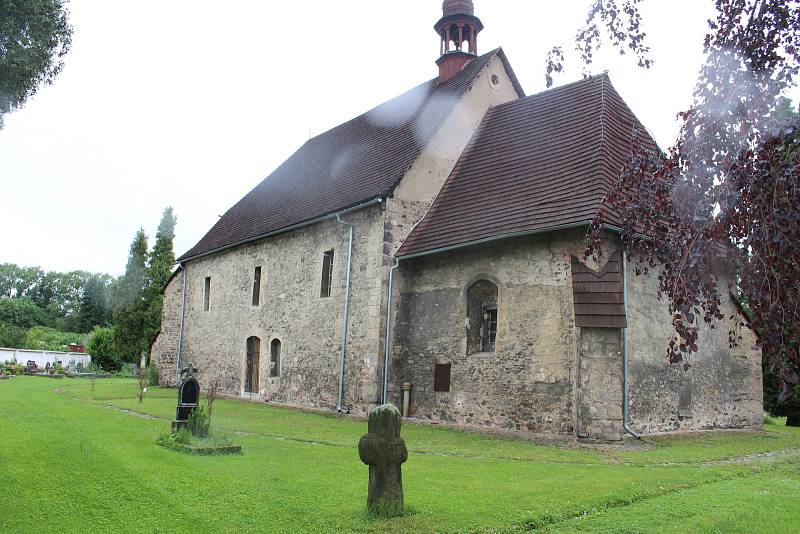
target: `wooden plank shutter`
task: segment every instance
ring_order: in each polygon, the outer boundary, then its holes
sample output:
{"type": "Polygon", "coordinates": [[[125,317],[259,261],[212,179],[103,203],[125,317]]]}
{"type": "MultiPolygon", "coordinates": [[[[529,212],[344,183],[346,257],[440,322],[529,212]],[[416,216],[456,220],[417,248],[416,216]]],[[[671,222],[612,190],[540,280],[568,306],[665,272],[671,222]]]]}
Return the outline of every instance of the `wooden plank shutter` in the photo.
{"type": "Polygon", "coordinates": [[[435,364],[434,375],[434,392],[450,392],[451,374],[451,363],[446,364],[435,364]]]}

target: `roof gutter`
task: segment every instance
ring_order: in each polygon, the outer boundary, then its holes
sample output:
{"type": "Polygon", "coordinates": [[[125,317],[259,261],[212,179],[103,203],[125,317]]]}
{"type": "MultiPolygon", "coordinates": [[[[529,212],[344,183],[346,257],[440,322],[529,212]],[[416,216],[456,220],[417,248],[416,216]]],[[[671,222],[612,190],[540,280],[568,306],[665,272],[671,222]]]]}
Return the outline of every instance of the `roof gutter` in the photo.
{"type": "Polygon", "coordinates": [[[339,360],[339,381],[338,394],[337,411],[342,412],[349,413],[349,407],[345,406],[344,399],[344,381],[345,363],[349,318],[349,309],[351,282],[352,264],[354,225],[342,219],[340,214],[336,214],[337,223],[348,226],[349,238],[347,264],[345,296],[343,306],[343,321],[341,335],[341,346],[339,360]]]}
{"type": "MultiPolygon", "coordinates": [[[[641,435],[633,430],[629,424],[629,408],[628,385],[629,381],[628,360],[629,356],[628,351],[628,337],[627,335],[628,329],[626,326],[622,331],[623,339],[623,428],[625,432],[637,439],[641,439],[641,435]]],[[[623,303],[627,320],[627,252],[623,249],[622,263],[623,289],[623,303]]]]}
{"type": "Polygon", "coordinates": [[[328,220],[337,218],[338,216],[354,212],[382,202],[385,198],[379,197],[366,202],[362,203],[350,208],[329,214],[294,225],[246,239],[193,256],[182,258],[178,261],[182,264],[186,262],[217,254],[227,250],[263,239],[313,225],[328,220]]]}
{"type": "Polygon", "coordinates": [[[382,399],[382,404],[388,404],[388,399],[389,360],[391,341],[391,334],[392,330],[391,326],[392,312],[393,280],[394,272],[399,266],[400,259],[396,258],[389,269],[387,296],[387,313],[385,330],[383,380],[382,399]]]}

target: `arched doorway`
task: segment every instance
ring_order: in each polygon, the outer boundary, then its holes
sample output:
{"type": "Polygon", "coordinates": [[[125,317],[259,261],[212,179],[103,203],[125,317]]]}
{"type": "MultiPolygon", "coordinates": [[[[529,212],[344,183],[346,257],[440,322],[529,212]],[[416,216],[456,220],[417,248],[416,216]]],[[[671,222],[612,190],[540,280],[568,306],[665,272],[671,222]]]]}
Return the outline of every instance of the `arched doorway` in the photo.
{"type": "Polygon", "coordinates": [[[246,359],[245,382],[244,389],[246,393],[258,393],[259,387],[260,342],[258,337],[252,336],[247,339],[246,359]]]}

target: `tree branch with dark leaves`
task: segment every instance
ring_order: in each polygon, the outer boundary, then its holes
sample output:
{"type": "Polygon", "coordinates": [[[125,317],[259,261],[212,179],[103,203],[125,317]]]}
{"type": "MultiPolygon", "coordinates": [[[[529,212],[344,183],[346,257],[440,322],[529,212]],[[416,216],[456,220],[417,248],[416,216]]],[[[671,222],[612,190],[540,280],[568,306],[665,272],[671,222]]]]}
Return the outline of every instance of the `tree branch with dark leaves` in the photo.
{"type": "MultiPolygon", "coordinates": [[[[636,143],[617,185],[610,191],[589,233],[587,254],[599,254],[609,213],[616,213],[621,223],[621,238],[638,275],[658,271],[659,295],[667,301],[675,333],[666,350],[669,362],[687,362],[688,355],[697,351],[698,329],[701,320],[711,327],[723,318],[719,282],[724,278],[749,306],[749,319],[740,319],[736,327],[751,326],[756,333],[786,396],[793,385],[800,383],[800,315],[800,195],[798,183],[800,159],[800,118],[780,115],[782,92],[794,85],[800,67],[800,0],[716,0],[717,17],[709,22],[709,33],[702,42],[707,58],[699,74],[692,108],[679,115],[683,123],[679,137],[667,154],[659,154],[636,143]]],[[[597,36],[591,31],[577,34],[591,51],[597,36]]],[[[596,2],[589,16],[591,21],[607,4],[596,2]]],[[[611,40],[617,47],[638,37],[638,29],[625,40],[611,40]]],[[[733,346],[742,340],[735,330],[728,335],[733,346]]]]}

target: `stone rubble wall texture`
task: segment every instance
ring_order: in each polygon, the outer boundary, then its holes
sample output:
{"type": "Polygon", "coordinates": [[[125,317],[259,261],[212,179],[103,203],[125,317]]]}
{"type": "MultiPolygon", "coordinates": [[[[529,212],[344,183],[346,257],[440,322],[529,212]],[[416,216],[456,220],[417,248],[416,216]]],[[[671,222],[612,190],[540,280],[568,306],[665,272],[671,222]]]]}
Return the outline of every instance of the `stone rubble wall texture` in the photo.
{"type": "Polygon", "coordinates": [[[402,263],[398,280],[400,303],[396,317],[392,364],[393,402],[399,403],[402,382],[412,382],[411,415],[420,418],[464,424],[566,434],[574,433],[574,387],[577,344],[573,313],[570,263],[571,255],[582,244],[576,234],[563,233],[501,241],[421,258],[402,263]],[[467,354],[467,290],[475,282],[484,278],[498,286],[498,329],[495,352],[467,354]],[[451,363],[451,392],[433,392],[434,365],[438,363],[451,363]]]}
{"type": "Polygon", "coordinates": [[[752,349],[757,340],[751,330],[744,328],[739,331],[743,339],[736,348],[729,348],[728,336],[735,323],[729,318],[739,313],[727,291],[727,283],[724,279],[719,282],[725,319],[716,323],[714,330],[704,326],[699,332],[698,352],[688,357],[691,367],[685,372],[682,365],[670,365],[666,358],[666,346],[673,332],[666,302],[656,299],[658,283],[655,275],[637,277],[628,263],[628,324],[630,423],[634,431],[648,433],[682,430],[694,430],[718,428],[761,428],[763,419],[761,351],[752,349]]]}
{"type": "MultiPolygon", "coordinates": [[[[348,228],[334,219],[190,262],[187,266],[187,296],[182,365],[191,360],[199,370],[198,377],[204,389],[214,375],[223,377],[222,390],[227,394],[243,395],[246,364],[246,339],[252,336],[260,337],[259,376],[259,399],[313,407],[336,408],[338,398],[339,360],[347,261],[348,228]],[[332,249],[334,253],[333,283],[330,297],[320,297],[323,253],[332,249]],[[269,378],[270,346],[274,339],[281,340],[281,358],[278,377],[269,378]],[[263,268],[260,305],[252,306],[253,275],[256,266],[263,268]],[[205,277],[211,277],[210,310],[203,311],[205,277]]],[[[384,269],[381,247],[383,236],[383,207],[377,205],[346,215],[342,218],[354,224],[353,260],[351,280],[350,313],[345,381],[345,403],[362,412],[377,400],[378,364],[382,346],[378,333],[381,284],[381,274],[384,269]]]]}
{"type": "MultiPolygon", "coordinates": [[[[575,328],[570,271],[570,255],[581,257],[584,247],[583,232],[577,231],[506,240],[408,261],[398,275],[400,302],[395,324],[391,375],[393,386],[391,401],[400,404],[402,382],[412,382],[411,414],[415,417],[452,423],[575,435],[592,439],[618,439],[622,437],[623,364],[621,329],[575,328]],[[490,280],[499,287],[497,351],[467,355],[466,291],[478,279],[490,280]],[[452,363],[450,392],[433,392],[433,372],[435,363],[452,363]]],[[[744,342],[733,350],[726,345],[730,320],[704,332],[699,351],[684,381],[682,366],[670,366],[664,354],[671,329],[665,303],[656,299],[656,276],[636,277],[629,272],[629,324],[631,423],[636,430],[647,433],[684,429],[761,427],[761,380],[760,353],[752,349],[753,333],[743,331],[744,342]],[[685,410],[688,390],[692,414],[685,410]]],[[[728,297],[723,301],[726,317],[737,312],[728,297]]]]}
{"type": "Polygon", "coordinates": [[[160,331],[151,347],[151,362],[155,364],[159,370],[159,380],[162,385],[174,387],[178,386],[175,361],[177,354],[180,335],[180,314],[182,297],[183,273],[177,273],[168,283],[163,292],[163,305],[160,331]]]}
{"type": "Polygon", "coordinates": [[[579,359],[577,397],[577,418],[576,437],[599,440],[609,440],[620,439],[623,434],[623,376],[622,333],[621,329],[605,328],[585,328],[579,328],[579,359]]]}

